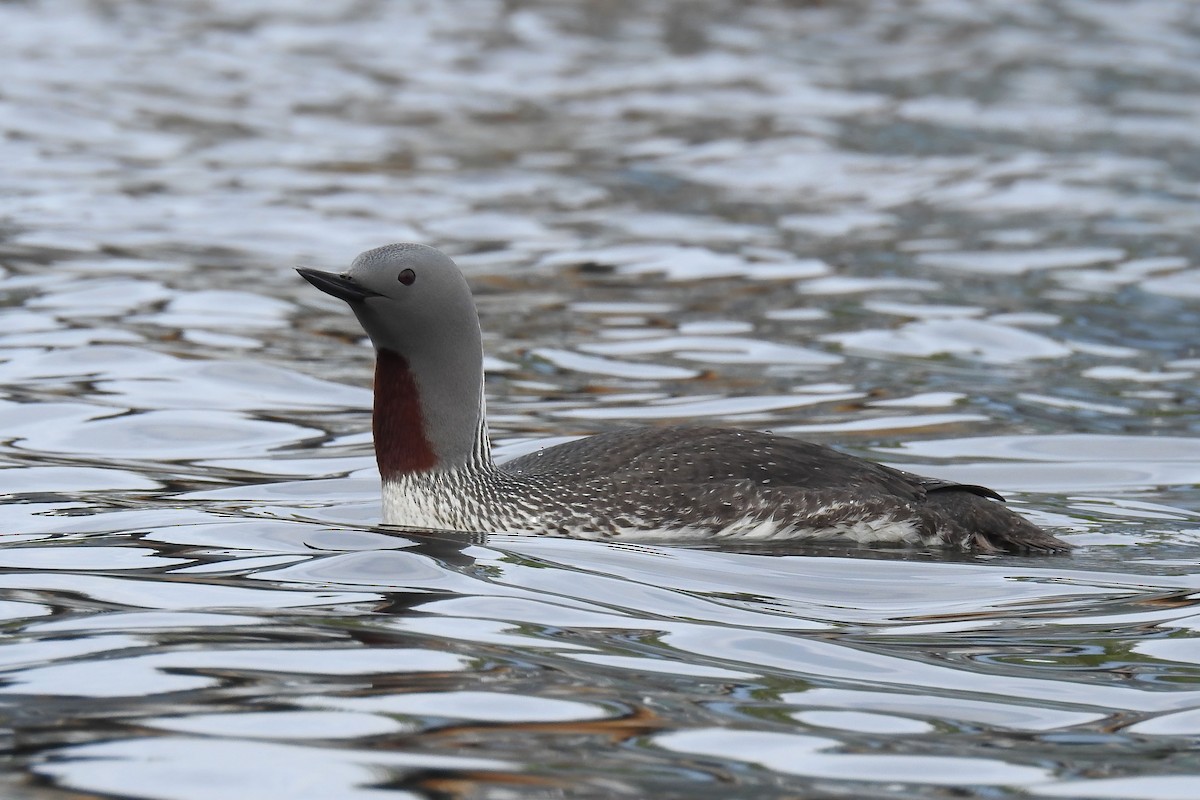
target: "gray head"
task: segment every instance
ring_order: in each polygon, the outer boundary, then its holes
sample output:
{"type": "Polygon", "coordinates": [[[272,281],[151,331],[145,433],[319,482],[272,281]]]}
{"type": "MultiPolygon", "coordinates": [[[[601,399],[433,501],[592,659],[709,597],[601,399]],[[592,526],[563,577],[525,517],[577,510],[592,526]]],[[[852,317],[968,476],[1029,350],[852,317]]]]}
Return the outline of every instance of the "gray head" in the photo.
{"type": "Polygon", "coordinates": [[[385,480],[390,474],[461,465],[480,455],[483,419],[482,339],[474,303],[463,274],[449,257],[434,248],[418,244],[393,244],[360,253],[345,273],[335,274],[299,267],[298,272],[318,289],[347,301],[378,351],[374,424],[377,454],[385,480]]]}

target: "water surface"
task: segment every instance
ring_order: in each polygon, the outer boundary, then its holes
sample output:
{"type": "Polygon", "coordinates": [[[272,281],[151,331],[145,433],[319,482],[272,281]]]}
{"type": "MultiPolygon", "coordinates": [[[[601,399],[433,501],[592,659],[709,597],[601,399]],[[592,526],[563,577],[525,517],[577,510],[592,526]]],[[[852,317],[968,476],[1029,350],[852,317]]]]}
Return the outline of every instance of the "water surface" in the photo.
{"type": "Polygon", "coordinates": [[[461,2],[451,6],[377,2],[105,4],[36,0],[0,5],[0,497],[0,702],[7,754],[4,797],[262,798],[539,797],[1066,797],[1191,800],[1200,785],[1200,568],[1198,112],[1200,17],[1184,0],[794,4],[461,2]],[[1022,512],[1079,546],[1069,555],[1040,558],[843,547],[676,547],[495,536],[421,536],[381,529],[369,430],[371,352],[347,309],[301,282],[292,265],[339,269],[360,250],[400,239],[425,241],[454,253],[476,291],[489,352],[487,393],[498,456],[625,424],[717,423],[801,436],[930,475],[995,486],[1022,512]]]}

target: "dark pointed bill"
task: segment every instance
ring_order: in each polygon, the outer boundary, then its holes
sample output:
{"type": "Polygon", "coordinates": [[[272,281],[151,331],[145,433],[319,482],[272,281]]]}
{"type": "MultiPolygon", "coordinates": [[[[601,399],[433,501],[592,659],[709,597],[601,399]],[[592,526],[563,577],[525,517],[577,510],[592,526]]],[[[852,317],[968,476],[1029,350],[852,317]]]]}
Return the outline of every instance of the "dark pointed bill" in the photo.
{"type": "Polygon", "coordinates": [[[360,302],[370,297],[382,296],[378,293],[361,286],[349,277],[304,267],[297,267],[296,270],[302,277],[319,290],[350,303],[360,302]]]}

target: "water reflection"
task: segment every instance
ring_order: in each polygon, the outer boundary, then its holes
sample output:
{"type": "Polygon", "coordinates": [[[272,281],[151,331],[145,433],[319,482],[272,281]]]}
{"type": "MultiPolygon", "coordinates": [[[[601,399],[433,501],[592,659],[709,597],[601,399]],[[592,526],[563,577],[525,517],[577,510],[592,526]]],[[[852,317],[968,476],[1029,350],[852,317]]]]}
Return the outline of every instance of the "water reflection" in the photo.
{"type": "MultiPolygon", "coordinates": [[[[1186,566],[1102,574],[1077,567],[1075,557],[946,560],[878,550],[873,560],[844,555],[762,553],[497,537],[416,536],[382,530],[337,530],[310,523],[247,520],[178,526],[154,548],[60,542],[11,550],[2,586],[53,598],[53,617],[33,618],[4,650],[5,697],[80,696],[118,705],[126,724],[193,737],[156,736],[84,745],[64,742],[40,771],[73,786],[134,788],[158,772],[137,766],[150,754],[155,765],[226,743],[244,744],[243,760],[269,740],[265,755],[302,770],[307,751],[277,744],[286,740],[406,743],[394,761],[337,746],[326,757],[351,764],[432,765],[470,775],[481,752],[493,755],[489,772],[523,774],[574,737],[638,737],[651,764],[685,752],[713,766],[740,759],[783,774],[862,781],[864,765],[838,747],[866,736],[884,753],[871,756],[871,780],[915,780],[907,770],[938,768],[935,783],[1056,787],[1038,752],[1014,750],[997,760],[981,731],[1023,731],[1052,748],[1051,733],[1100,729],[1116,718],[1137,721],[1152,738],[1174,735],[1200,705],[1200,693],[1146,679],[1198,660],[1186,640],[1137,643],[1146,624],[1163,631],[1193,629],[1196,577],[1186,566]],[[914,744],[913,735],[935,744],[939,736],[923,720],[973,732],[948,755],[914,744]],[[1137,663],[1137,677],[1076,670],[1099,657],[1137,663]],[[626,690],[635,685],[658,699],[654,718],[626,690]],[[94,771],[110,757],[130,768],[106,777],[94,771]],[[786,708],[790,722],[755,722],[786,708]],[[1072,652],[1064,646],[1081,635],[1091,646],[1072,652]],[[468,738],[475,760],[454,756],[468,738]],[[81,556],[75,569],[50,551],[81,556]],[[510,735],[519,732],[525,743],[517,755],[510,735]]],[[[179,787],[160,796],[209,796],[207,789],[179,787]]],[[[345,773],[345,787],[366,785],[360,772],[345,773]]],[[[247,767],[239,782],[255,781],[260,769],[247,767]]]]}

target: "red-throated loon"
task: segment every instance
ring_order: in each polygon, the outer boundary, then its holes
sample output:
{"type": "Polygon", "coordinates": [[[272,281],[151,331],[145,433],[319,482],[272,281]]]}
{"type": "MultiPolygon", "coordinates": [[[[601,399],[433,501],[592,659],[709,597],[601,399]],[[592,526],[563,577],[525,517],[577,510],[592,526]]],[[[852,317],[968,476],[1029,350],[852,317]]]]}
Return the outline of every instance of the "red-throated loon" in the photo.
{"type": "Polygon", "coordinates": [[[416,244],[394,244],[363,252],[342,275],[300,267],[299,273],[316,288],[348,302],[377,349],[373,427],[377,459],[383,483],[383,524],[414,528],[628,540],[835,540],[943,545],[986,551],[1064,551],[1071,547],[1004,506],[991,489],[918,476],[811,443],[760,432],[689,426],[639,428],[605,433],[543,449],[499,465],[492,461],[485,417],[482,338],[475,305],[464,277],[451,259],[434,248],[416,244]]]}

